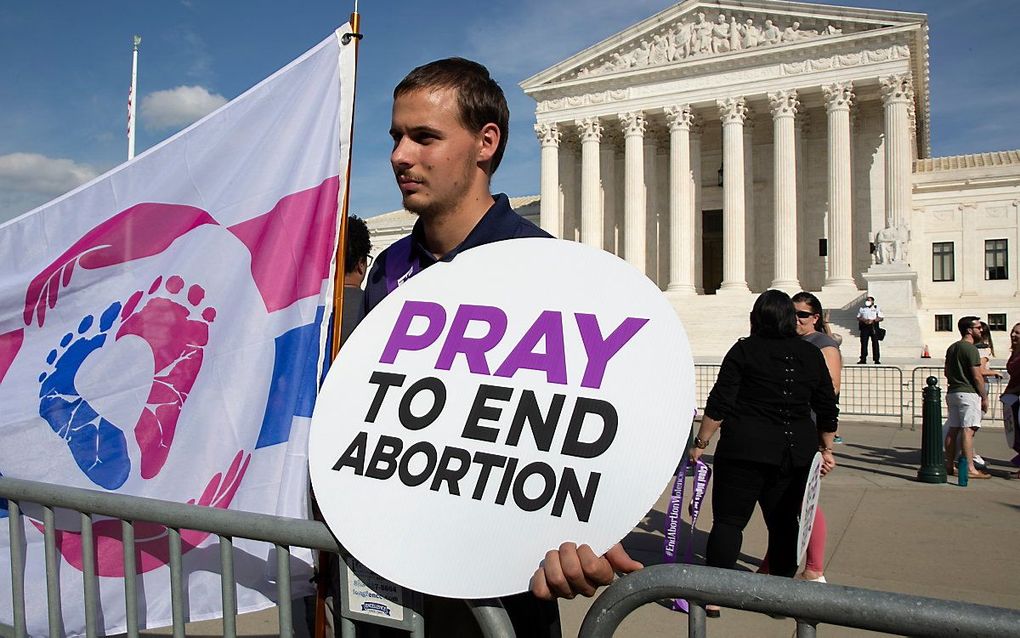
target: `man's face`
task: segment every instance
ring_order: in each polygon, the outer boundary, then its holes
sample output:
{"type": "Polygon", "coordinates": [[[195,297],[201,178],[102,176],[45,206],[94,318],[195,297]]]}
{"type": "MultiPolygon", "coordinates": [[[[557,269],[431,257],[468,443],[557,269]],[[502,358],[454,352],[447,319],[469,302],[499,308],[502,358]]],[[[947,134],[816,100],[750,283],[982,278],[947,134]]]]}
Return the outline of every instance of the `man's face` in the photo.
{"type": "Polygon", "coordinates": [[[969,335],[973,338],[975,342],[981,342],[983,337],[982,331],[982,327],[980,321],[973,321],[969,329],[969,335]]]}
{"type": "Polygon", "coordinates": [[[403,197],[403,204],[406,209],[423,217],[436,215],[455,208],[465,199],[477,174],[481,135],[466,129],[460,121],[455,89],[418,90],[403,95],[394,100],[390,133],[394,144],[391,154],[391,164],[403,197]]]}

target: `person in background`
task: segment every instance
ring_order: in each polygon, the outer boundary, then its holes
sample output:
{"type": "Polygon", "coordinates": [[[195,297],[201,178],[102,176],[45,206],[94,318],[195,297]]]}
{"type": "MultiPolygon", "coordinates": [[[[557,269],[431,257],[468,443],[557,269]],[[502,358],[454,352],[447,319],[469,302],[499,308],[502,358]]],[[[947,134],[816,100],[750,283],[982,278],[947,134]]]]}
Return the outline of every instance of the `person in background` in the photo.
{"type": "Polygon", "coordinates": [[[343,297],[343,304],[340,343],[341,348],[360,320],[364,292],[361,287],[371,262],[370,252],[372,248],[370,236],[366,221],[353,215],[348,217],[347,228],[347,241],[344,266],[343,297]]]}
{"type": "Polygon", "coordinates": [[[957,457],[957,438],[962,435],[960,450],[968,466],[968,478],[987,479],[991,476],[974,466],[973,436],[981,426],[982,413],[988,410],[987,388],[981,370],[980,354],[974,344],[981,338],[981,322],[977,316],[964,316],[957,323],[962,338],[947,349],[944,370],[948,383],[946,402],[948,411],[946,423],[947,429],[945,439],[945,458],[948,474],[955,474],[954,462],[957,457]]]}
{"type": "MultiPolygon", "coordinates": [[[[823,454],[823,474],[832,470],[836,464],[832,452],[832,438],[837,428],[838,410],[832,379],[821,350],[797,336],[797,321],[792,301],[785,292],[768,289],[757,298],[750,315],[750,336],[737,341],[725,356],[716,383],[710,393],[692,452],[693,460],[699,459],[713,434],[721,428],[720,440],[714,454],[713,521],[706,552],[707,565],[733,569],[742,544],[742,534],[757,504],[761,507],[769,533],[770,573],[791,578],[797,571],[796,545],[799,527],[798,519],[810,465],[817,451],[823,454]]],[[[708,606],[710,615],[719,615],[718,607],[708,606]]]]}
{"type": "MultiPolygon", "coordinates": [[[[821,350],[831,377],[837,401],[839,397],[842,367],[842,361],[837,342],[830,336],[826,320],[827,315],[817,297],[809,292],[800,292],[792,298],[797,318],[797,334],[803,339],[816,346],[821,350]]],[[[817,509],[807,550],[805,570],[798,577],[808,581],[825,583],[824,566],[826,531],[826,520],[820,504],[817,509]]],[[[759,569],[759,573],[769,573],[769,558],[766,554],[759,569]]]]}
{"type": "Polygon", "coordinates": [[[874,364],[880,364],[880,349],[878,333],[880,322],[884,320],[884,316],[871,295],[865,299],[864,305],[858,311],[857,316],[861,347],[858,364],[867,364],[868,342],[870,339],[874,364]]]}
{"type": "MultiPolygon", "coordinates": [[[[981,331],[980,338],[975,344],[980,356],[981,366],[981,373],[987,385],[992,379],[1002,379],[1002,374],[990,368],[990,361],[995,355],[993,342],[989,325],[985,322],[981,321],[981,331]]],[[[987,465],[985,461],[977,451],[975,446],[974,457],[974,466],[981,470],[987,471],[987,465]]]]}
{"type": "MultiPolygon", "coordinates": [[[[1006,367],[1008,378],[1007,385],[1000,398],[1003,405],[1003,415],[1008,442],[1016,454],[1010,462],[1015,466],[1020,466],[1020,437],[1017,430],[1020,423],[1020,384],[1020,323],[1016,323],[1010,332],[1011,352],[1006,367]]],[[[1020,469],[1008,475],[1013,479],[1020,479],[1020,469]]]]}

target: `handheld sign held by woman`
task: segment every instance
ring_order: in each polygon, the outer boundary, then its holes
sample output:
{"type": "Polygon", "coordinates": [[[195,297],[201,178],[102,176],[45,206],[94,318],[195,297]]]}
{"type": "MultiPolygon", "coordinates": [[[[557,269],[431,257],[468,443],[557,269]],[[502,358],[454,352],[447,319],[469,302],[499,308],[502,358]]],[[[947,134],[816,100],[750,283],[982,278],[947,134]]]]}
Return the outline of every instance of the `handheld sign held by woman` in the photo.
{"type": "Polygon", "coordinates": [[[624,537],[655,503],[684,452],[694,409],[693,364],[686,336],[674,309],[653,283],[617,257],[577,243],[547,239],[518,239],[479,247],[428,268],[386,297],[351,335],[323,385],[313,416],[309,457],[313,490],[326,521],[345,548],[379,575],[417,591],[455,598],[495,597],[523,591],[546,552],[567,541],[588,544],[599,554],[624,537]]]}

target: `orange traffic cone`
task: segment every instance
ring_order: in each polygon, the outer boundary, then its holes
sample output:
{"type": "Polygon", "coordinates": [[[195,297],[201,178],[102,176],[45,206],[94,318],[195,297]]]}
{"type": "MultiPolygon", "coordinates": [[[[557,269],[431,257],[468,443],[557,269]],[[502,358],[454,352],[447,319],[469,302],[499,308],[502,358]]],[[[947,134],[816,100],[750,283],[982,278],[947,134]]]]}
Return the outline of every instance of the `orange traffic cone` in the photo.
{"type": "Polygon", "coordinates": [[[930,352],[927,344],[925,344],[923,348],[922,354],[921,357],[924,358],[931,358],[930,352]]]}

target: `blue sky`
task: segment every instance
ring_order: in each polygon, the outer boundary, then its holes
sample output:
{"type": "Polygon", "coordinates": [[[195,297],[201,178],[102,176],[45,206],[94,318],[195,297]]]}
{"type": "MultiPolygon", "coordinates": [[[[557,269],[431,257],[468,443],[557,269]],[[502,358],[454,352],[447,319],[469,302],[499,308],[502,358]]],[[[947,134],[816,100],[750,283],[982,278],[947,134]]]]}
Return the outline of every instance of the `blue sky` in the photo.
{"type": "MultiPolygon", "coordinates": [[[[122,162],[126,157],[125,120],[132,34],[141,34],[137,153],[157,143],[216,106],[236,96],[305,51],[346,20],[354,3],[312,0],[299,2],[187,0],[7,1],[0,5],[0,210],[0,222],[39,205],[122,162]]],[[[515,195],[538,193],[539,147],[532,130],[535,104],[517,86],[521,80],[669,6],[670,0],[490,0],[480,3],[451,0],[362,0],[359,6],[365,35],[360,52],[351,197],[353,213],[367,216],[399,208],[400,199],[388,165],[391,88],[414,66],[443,56],[462,55],[486,64],[506,91],[512,112],[510,143],[492,188],[515,195]]],[[[1020,72],[1015,61],[1016,25],[1020,23],[1020,3],[1004,0],[868,0],[823,3],[928,13],[930,29],[932,140],[934,156],[1020,148],[1020,124],[1015,113],[1020,103],[1020,72]]]]}

